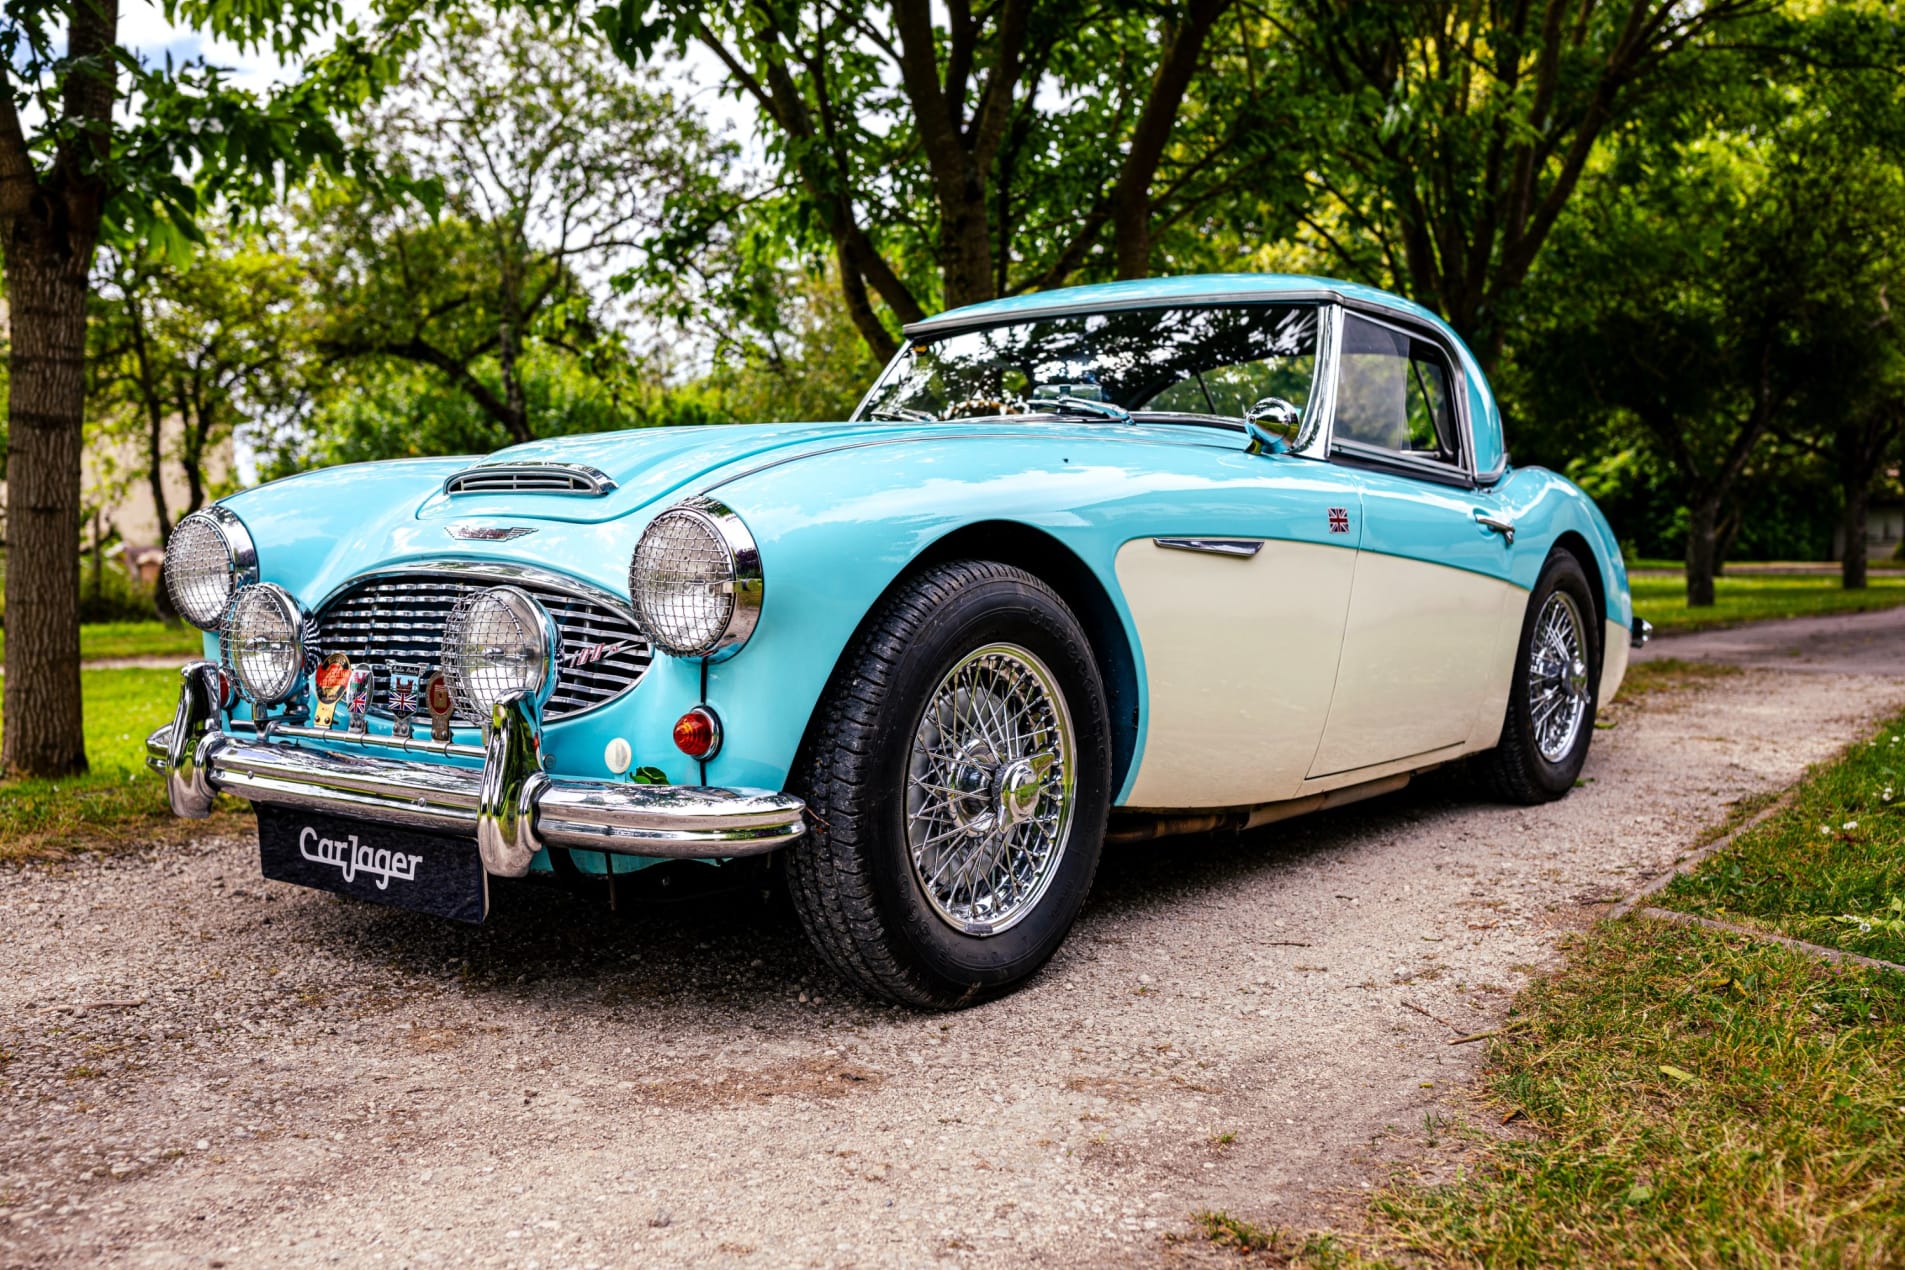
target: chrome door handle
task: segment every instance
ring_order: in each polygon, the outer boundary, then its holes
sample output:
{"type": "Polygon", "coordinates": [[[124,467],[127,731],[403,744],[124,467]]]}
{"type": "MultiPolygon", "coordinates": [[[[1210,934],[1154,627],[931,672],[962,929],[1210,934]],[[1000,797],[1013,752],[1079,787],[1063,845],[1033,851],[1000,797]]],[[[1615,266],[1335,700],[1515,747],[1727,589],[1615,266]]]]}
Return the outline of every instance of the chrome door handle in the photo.
{"type": "Polygon", "coordinates": [[[1485,528],[1501,534],[1505,542],[1512,545],[1516,531],[1514,522],[1504,517],[1498,516],[1481,509],[1475,509],[1474,518],[1477,523],[1485,528]]]}

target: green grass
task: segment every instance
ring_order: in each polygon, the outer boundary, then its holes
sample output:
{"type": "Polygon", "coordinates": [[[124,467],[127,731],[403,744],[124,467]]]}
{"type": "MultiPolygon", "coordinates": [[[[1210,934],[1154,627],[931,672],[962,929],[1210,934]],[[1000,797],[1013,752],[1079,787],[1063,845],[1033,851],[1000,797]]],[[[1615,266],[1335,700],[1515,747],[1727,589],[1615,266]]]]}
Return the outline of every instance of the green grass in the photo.
{"type": "Polygon", "coordinates": [[[104,659],[158,656],[177,657],[181,662],[200,655],[203,647],[203,632],[185,623],[168,624],[157,622],[115,622],[83,625],[81,629],[81,656],[83,661],[104,659]]]}
{"type": "Polygon", "coordinates": [[[1630,577],[1636,612],[1662,631],[1703,629],[1757,620],[1867,611],[1905,604],[1905,575],[1874,575],[1864,591],[1845,591],[1836,576],[1742,576],[1716,579],[1716,604],[1710,608],[1688,609],[1683,577],[1630,577]]]}
{"type": "MultiPolygon", "coordinates": [[[[81,626],[80,645],[82,661],[116,658],[175,656],[182,662],[201,653],[203,635],[198,629],[182,623],[170,624],[155,622],[119,622],[86,624],[81,626]]],[[[0,656],[4,655],[4,631],[0,631],[0,656]]]]}
{"type": "Polygon", "coordinates": [[[1740,668],[1724,663],[1685,660],[1676,658],[1659,658],[1629,663],[1615,699],[1618,703],[1627,704],[1640,697],[1659,692],[1676,690],[1694,683],[1735,676],[1743,673],[1740,668]]]}
{"type": "Polygon", "coordinates": [[[1562,974],[1531,989],[1516,1006],[1517,1029],[1493,1045],[1487,1091],[1504,1116],[1518,1111],[1536,1133],[1530,1140],[1481,1140],[1479,1163],[1449,1185],[1391,1185],[1372,1205],[1379,1245],[1436,1263],[1505,1266],[1802,1265],[1898,1265],[1905,1248],[1905,975],[1843,968],[1775,946],[1652,922],[1604,925],[1579,943],[1562,974]]]}
{"type": "Polygon", "coordinates": [[[81,671],[87,751],[91,769],[84,777],[57,781],[0,781],[0,861],[48,858],[130,842],[145,841],[177,825],[166,804],[162,780],[144,767],[144,737],[171,717],[178,693],[178,673],[167,669],[97,669],[81,671]]]}
{"type": "Polygon", "coordinates": [[[1729,850],[1676,881],[1659,897],[1661,906],[1751,925],[1894,962],[1905,963],[1905,932],[1871,920],[1888,916],[1893,899],[1905,900],[1905,716],[1897,718],[1873,739],[1855,746],[1844,758],[1820,767],[1802,787],[1792,810],[1741,837],[1729,850]],[[1869,929],[1839,919],[1846,916],[1861,918],[1869,929]]]}
{"type": "MultiPolygon", "coordinates": [[[[1452,1183],[1392,1183],[1372,1203],[1368,1251],[1439,1263],[1534,1266],[1765,1265],[1876,1266],[1905,1264],[1905,974],[1843,966],[1751,938],[1639,920],[1602,924],[1575,942],[1564,970],[1521,995],[1503,1036],[1492,1043],[1483,1091],[1497,1118],[1522,1121],[1534,1136],[1509,1140],[1471,1132],[1475,1158],[1452,1183]]],[[[1793,804],[1666,893],[1666,905],[1738,919],[1742,912],[1806,938],[1895,960],[1903,951],[1897,937],[1832,923],[1825,914],[1875,910],[1905,889],[1905,818],[1896,811],[1905,764],[1904,718],[1810,775],[1793,804]]]]}

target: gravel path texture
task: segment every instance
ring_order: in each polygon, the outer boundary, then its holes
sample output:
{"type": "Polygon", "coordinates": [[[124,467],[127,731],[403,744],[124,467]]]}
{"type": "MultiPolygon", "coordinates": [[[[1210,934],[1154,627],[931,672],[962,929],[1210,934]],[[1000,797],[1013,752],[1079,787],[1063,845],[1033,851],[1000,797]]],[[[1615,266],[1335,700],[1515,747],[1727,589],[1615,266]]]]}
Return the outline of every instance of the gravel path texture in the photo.
{"type": "Polygon", "coordinates": [[[1788,784],[1905,700],[1905,610],[1658,642],[1649,655],[1734,660],[1745,670],[1607,711],[1580,787],[1560,803],[1526,810],[1477,802],[1458,781],[1431,775],[1398,795],[1238,837],[1184,839],[1110,851],[1085,917],[1048,971],[1015,997],[954,1015],[924,1015],[866,1003],[824,971],[784,907],[745,892],[605,912],[549,887],[499,887],[489,924],[468,929],[261,881],[248,835],[0,876],[0,1263],[174,1265],[1144,1265],[1228,1257],[1191,1238],[1190,1215],[1207,1209],[1300,1229],[1357,1216],[1360,1194],[1399,1159],[1435,1175],[1463,1149],[1424,1126],[1458,1106],[1483,1046],[1448,1041],[1499,1025],[1514,990],[1557,959],[1557,942],[1696,842],[1739,799],[1788,784]]]}

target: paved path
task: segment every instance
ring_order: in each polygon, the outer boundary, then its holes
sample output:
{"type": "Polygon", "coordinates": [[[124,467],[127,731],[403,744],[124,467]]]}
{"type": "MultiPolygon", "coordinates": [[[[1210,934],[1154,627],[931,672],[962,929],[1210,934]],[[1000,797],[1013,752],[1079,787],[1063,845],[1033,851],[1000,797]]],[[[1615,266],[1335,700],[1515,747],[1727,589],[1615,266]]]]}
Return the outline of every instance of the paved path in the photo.
{"type": "Polygon", "coordinates": [[[1905,704],[1896,615],[1834,621],[1855,633],[1727,632],[1662,642],[1649,655],[1736,657],[1748,671],[1610,709],[1579,788],[1559,803],[1527,810],[1477,803],[1447,780],[1243,837],[1157,843],[1109,852],[1084,920],[1048,971],[1018,996],[956,1015],[922,1015],[866,1003],[826,974],[783,909],[731,897],[606,914],[545,888],[499,886],[490,923],[469,929],[260,881],[250,840],[210,838],[148,854],[0,875],[0,1265],[462,1265],[1148,1265],[1183,1262],[1189,1215],[1206,1208],[1301,1229],[1359,1212],[1360,1196],[1396,1158],[1443,1176],[1464,1158],[1462,1134],[1425,1141],[1425,1117],[1456,1117],[1482,1047],[1447,1040],[1499,1024],[1515,990],[1557,960],[1556,942],[1679,854],[1738,799],[1787,784],[1905,704]]]}
{"type": "Polygon", "coordinates": [[[1766,621],[1729,629],[1660,636],[1635,654],[1636,660],[1678,659],[1715,661],[1779,671],[1861,674],[1905,677],[1905,606],[1865,613],[1766,621]]]}

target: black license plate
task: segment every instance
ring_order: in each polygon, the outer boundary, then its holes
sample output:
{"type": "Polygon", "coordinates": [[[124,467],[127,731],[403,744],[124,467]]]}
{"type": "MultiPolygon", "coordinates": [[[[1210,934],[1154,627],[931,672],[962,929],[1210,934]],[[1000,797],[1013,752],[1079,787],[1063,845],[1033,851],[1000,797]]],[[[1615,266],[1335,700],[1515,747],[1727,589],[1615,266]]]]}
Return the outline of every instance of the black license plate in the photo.
{"type": "Polygon", "coordinates": [[[487,875],[474,841],[437,836],[385,825],[256,804],[262,874],[267,878],[342,894],[369,901],[471,923],[483,922],[488,910],[487,875]]]}

